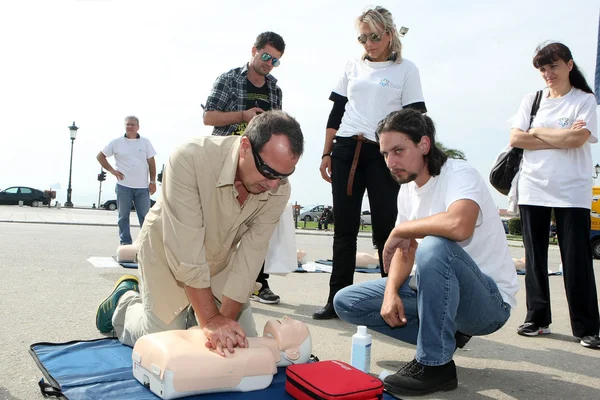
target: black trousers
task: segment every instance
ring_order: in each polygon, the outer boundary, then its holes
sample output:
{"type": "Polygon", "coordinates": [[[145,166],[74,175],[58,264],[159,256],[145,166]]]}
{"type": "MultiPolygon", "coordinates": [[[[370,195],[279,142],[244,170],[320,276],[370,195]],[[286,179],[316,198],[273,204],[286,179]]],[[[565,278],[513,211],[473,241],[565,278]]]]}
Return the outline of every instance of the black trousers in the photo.
{"type": "Polygon", "coordinates": [[[352,195],[347,196],[347,186],[351,167],[357,143],[354,138],[337,138],[332,154],[332,186],[334,221],[333,262],[328,303],[332,302],[335,295],[339,290],[352,284],[356,265],[357,237],[360,226],[360,219],[363,196],[366,190],[368,194],[372,221],[373,240],[378,249],[382,277],[386,276],[383,271],[382,252],[385,242],[394,226],[397,215],[397,197],[400,186],[391,176],[377,144],[368,142],[363,142],[353,182],[352,195]]]}
{"type": "MultiPolygon", "coordinates": [[[[590,210],[582,208],[554,208],[558,240],[563,268],[563,276],[573,336],[580,337],[599,334],[600,322],[597,292],[593,268],[592,252],[590,242],[590,210]]],[[[549,230],[552,208],[540,206],[520,206],[520,211],[526,262],[526,274],[525,278],[527,309],[526,321],[534,323],[539,326],[546,326],[552,323],[548,271],[549,230]]]]}
{"type": "Polygon", "coordinates": [[[268,280],[269,276],[269,274],[265,274],[264,271],[265,264],[263,262],[263,264],[256,280],[256,282],[261,284],[262,286],[262,288],[269,288],[268,280]]]}

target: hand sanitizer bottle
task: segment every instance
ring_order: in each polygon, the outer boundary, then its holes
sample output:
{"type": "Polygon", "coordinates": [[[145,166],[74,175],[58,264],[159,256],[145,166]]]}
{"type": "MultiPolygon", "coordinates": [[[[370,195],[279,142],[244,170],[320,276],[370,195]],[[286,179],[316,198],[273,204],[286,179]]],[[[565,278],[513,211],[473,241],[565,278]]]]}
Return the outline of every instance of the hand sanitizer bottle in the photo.
{"type": "Polygon", "coordinates": [[[357,326],[357,333],[352,336],[351,365],[356,368],[366,373],[370,373],[371,351],[372,336],[368,334],[366,326],[357,326]]]}

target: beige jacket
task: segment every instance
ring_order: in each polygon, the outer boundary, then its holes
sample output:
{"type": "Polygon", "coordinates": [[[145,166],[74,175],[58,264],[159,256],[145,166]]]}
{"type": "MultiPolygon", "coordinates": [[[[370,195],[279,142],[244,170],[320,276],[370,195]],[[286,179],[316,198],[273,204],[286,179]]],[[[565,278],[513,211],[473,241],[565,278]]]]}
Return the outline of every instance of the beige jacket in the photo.
{"type": "Polygon", "coordinates": [[[221,137],[209,136],[195,139],[177,149],[171,156],[165,168],[161,197],[147,215],[137,240],[138,258],[142,280],[141,288],[146,307],[168,324],[190,304],[183,285],[198,288],[211,287],[214,296],[220,300],[225,296],[244,304],[255,289],[255,281],[266,256],[269,240],[290,196],[290,186],[286,179],[276,190],[256,195],[250,194],[242,207],[239,203],[234,183],[239,157],[240,136],[221,137]]]}

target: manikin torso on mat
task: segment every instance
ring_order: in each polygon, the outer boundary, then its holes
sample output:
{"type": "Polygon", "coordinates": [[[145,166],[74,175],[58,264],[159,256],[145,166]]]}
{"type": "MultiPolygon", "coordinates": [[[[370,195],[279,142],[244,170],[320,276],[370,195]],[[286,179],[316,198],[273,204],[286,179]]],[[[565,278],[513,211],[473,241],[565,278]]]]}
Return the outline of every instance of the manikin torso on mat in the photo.
{"type": "Polygon", "coordinates": [[[278,367],[294,364],[306,363],[310,357],[312,349],[311,336],[305,323],[285,317],[281,320],[271,320],[266,323],[262,337],[248,338],[249,348],[236,348],[234,353],[223,357],[205,346],[206,338],[201,328],[196,327],[185,330],[167,331],[144,336],[137,341],[133,350],[133,370],[135,378],[161,398],[170,399],[198,394],[221,392],[261,390],[269,386],[278,367]]]}

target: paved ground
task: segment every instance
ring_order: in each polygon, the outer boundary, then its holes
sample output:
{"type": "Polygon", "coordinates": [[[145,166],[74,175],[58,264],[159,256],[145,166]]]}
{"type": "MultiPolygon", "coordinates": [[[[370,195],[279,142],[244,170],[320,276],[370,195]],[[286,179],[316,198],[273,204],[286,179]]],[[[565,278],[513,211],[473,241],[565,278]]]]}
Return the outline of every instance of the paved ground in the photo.
{"type": "MultiPolygon", "coordinates": [[[[30,344],[41,341],[60,342],[101,337],[95,329],[94,318],[97,305],[111,290],[115,280],[126,271],[95,268],[85,260],[91,256],[112,256],[118,244],[115,211],[38,209],[0,206],[0,253],[2,280],[0,295],[0,399],[41,399],[37,385],[41,373],[27,352],[30,344]],[[22,219],[34,223],[6,223],[22,219]]],[[[459,350],[455,356],[460,382],[457,390],[423,398],[437,399],[600,399],[600,352],[583,348],[571,338],[562,277],[550,277],[554,322],[552,326],[554,334],[541,338],[524,338],[515,334],[515,329],[524,319],[524,288],[518,294],[519,305],[506,326],[494,334],[472,340],[465,350],[459,350]]],[[[259,330],[268,319],[289,315],[309,324],[314,344],[313,352],[323,359],[349,360],[351,338],[355,328],[339,320],[313,321],[310,315],[321,306],[327,297],[329,274],[309,274],[291,274],[286,277],[273,276],[270,281],[273,290],[282,296],[282,303],[274,306],[253,303],[259,330]]],[[[414,348],[373,333],[372,370],[378,373],[382,368],[396,369],[414,356],[414,348]]],[[[298,234],[297,246],[307,251],[307,260],[331,257],[332,236],[298,234]]],[[[550,246],[550,268],[557,269],[560,260],[556,246],[550,246]]],[[[358,251],[373,252],[370,237],[360,237],[358,251]]],[[[372,275],[356,273],[355,282],[376,278],[372,275]]],[[[523,257],[523,248],[511,246],[511,253],[518,258],[523,257]]],[[[600,287],[600,263],[595,261],[596,280],[600,287]]]]}

